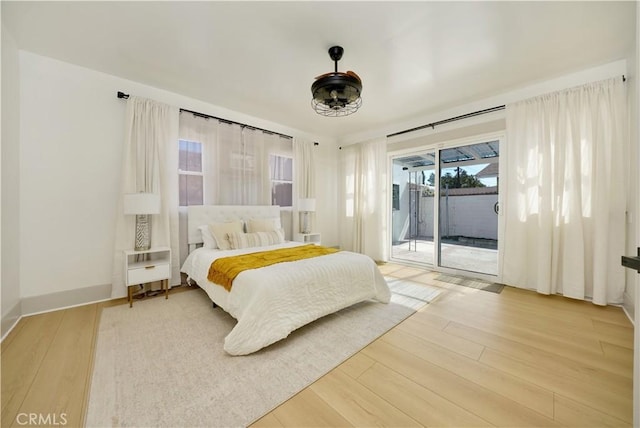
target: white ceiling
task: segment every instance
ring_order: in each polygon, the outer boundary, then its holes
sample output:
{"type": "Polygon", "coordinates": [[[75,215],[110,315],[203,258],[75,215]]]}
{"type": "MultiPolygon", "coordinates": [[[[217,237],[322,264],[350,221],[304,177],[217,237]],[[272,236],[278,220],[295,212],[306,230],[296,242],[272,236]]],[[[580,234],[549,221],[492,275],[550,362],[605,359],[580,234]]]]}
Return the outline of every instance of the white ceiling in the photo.
{"type": "Polygon", "coordinates": [[[2,21],[16,40],[19,48],[157,87],[317,135],[338,137],[386,126],[476,100],[535,82],[628,57],[635,49],[635,2],[202,2],[22,2],[2,1],[2,21]],[[336,118],[319,117],[310,107],[312,79],[334,68],[326,50],[337,43],[346,49],[338,70],[354,70],[363,80],[363,107],[351,116],[336,118]]]}

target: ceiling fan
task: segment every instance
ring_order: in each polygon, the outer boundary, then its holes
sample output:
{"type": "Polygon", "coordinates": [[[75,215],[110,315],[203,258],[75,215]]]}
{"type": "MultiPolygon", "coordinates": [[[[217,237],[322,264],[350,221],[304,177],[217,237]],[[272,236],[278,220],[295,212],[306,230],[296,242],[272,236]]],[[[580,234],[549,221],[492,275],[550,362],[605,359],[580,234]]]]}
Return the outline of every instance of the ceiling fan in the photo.
{"type": "Polygon", "coordinates": [[[341,46],[333,46],[328,51],[329,55],[335,64],[334,71],[317,76],[311,87],[312,97],[312,107],[318,114],[335,117],[342,116],[346,116],[356,112],[362,104],[361,91],[362,93],[362,82],[359,76],[353,71],[341,72],[338,71],[338,62],[342,57],[344,50],[341,46]]]}

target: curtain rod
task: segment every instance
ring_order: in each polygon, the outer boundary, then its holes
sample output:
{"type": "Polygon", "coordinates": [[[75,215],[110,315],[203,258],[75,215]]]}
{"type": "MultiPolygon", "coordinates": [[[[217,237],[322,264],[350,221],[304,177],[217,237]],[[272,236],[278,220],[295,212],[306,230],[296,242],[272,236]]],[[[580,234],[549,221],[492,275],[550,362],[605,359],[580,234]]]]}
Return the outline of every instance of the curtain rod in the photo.
{"type": "MultiPolygon", "coordinates": [[[[202,113],[196,112],[191,110],[180,108],[180,112],[184,112],[193,114],[194,116],[201,117],[207,119],[215,119],[228,124],[234,124],[239,125],[244,128],[247,128],[264,132],[270,134],[274,135],[278,135],[285,138],[292,139],[294,138],[288,135],[264,129],[245,124],[238,122],[209,115],[202,113]]],[[[121,99],[128,99],[130,95],[119,91],[117,93],[117,97],[121,99]]],[[[320,143],[314,142],[314,145],[318,145],[320,143]]]]}
{"type": "Polygon", "coordinates": [[[411,132],[427,128],[435,129],[435,126],[441,125],[447,123],[456,121],[489,113],[496,111],[504,110],[506,105],[498,106],[481,110],[442,120],[409,129],[401,131],[391,134],[387,135],[387,138],[400,135],[411,132]]]}
{"type": "MultiPolygon", "coordinates": [[[[411,132],[431,127],[433,130],[436,126],[455,121],[464,119],[505,109],[505,105],[504,105],[494,107],[454,117],[438,121],[428,124],[405,130],[394,133],[387,135],[387,138],[400,135],[411,132]]],[[[622,81],[626,83],[626,79],[625,75],[622,75],[622,81]]]]}

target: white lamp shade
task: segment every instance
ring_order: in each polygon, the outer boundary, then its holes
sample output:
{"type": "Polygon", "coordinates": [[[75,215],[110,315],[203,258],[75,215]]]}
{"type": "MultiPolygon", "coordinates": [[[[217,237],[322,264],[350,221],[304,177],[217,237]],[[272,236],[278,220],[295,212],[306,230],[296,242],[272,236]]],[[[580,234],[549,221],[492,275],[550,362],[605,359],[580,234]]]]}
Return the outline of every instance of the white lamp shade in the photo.
{"type": "Polygon", "coordinates": [[[298,210],[302,212],[315,212],[316,200],[313,198],[309,198],[305,199],[299,199],[298,204],[298,210]]]}
{"type": "Polygon", "coordinates": [[[132,194],[124,194],[124,214],[128,215],[149,214],[160,214],[160,195],[151,193],[136,193],[132,194]]]}

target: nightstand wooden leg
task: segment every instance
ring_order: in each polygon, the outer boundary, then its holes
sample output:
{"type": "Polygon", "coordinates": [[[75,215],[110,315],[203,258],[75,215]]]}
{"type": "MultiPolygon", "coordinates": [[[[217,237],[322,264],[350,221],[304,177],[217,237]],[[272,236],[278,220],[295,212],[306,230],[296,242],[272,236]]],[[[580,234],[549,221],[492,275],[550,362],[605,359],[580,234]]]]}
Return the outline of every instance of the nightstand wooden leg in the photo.
{"type": "Polygon", "coordinates": [[[168,299],[169,286],[167,285],[169,284],[168,279],[167,279],[163,281],[165,286],[165,299],[168,299]]]}
{"type": "Polygon", "coordinates": [[[129,286],[127,287],[128,291],[128,300],[130,305],[130,309],[132,306],[132,300],[133,302],[132,295],[132,290],[131,286],[129,286]]]}

